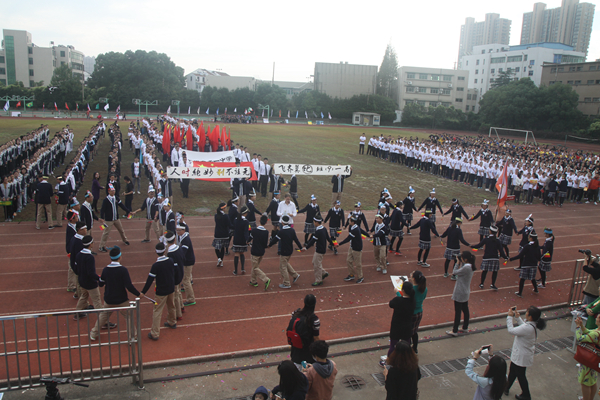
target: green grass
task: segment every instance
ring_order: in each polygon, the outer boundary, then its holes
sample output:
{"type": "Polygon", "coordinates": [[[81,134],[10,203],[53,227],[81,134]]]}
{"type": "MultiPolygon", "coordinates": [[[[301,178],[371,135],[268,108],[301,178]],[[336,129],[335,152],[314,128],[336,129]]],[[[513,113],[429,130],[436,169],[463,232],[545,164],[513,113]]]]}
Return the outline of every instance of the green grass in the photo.
{"type": "MultiPolygon", "coordinates": [[[[463,205],[479,204],[484,197],[493,200],[494,195],[398,165],[376,159],[370,156],[358,155],[358,138],[363,131],[368,138],[383,131],[385,135],[427,138],[429,134],[396,129],[315,126],[274,124],[270,125],[254,124],[231,124],[232,141],[248,147],[250,154],[255,152],[269,158],[269,163],[346,164],[353,166],[353,175],[345,183],[342,207],[346,210],[352,209],[355,202],[361,201],[364,209],[376,209],[379,193],[386,186],[396,201],[404,199],[411,185],[416,191],[417,206],[420,204],[434,186],[444,210],[448,208],[453,197],[458,197],[463,205]]],[[[219,202],[227,200],[232,195],[227,182],[193,181],[190,186],[190,198],[182,199],[178,182],[172,182],[175,194],[174,209],[190,215],[212,215],[219,202]],[[197,208],[208,208],[210,212],[201,214],[197,212],[197,208]]],[[[44,123],[49,123],[52,133],[68,123],[74,129],[77,145],[89,131],[92,120],[68,120],[0,118],[0,140],[6,141],[8,137],[15,137],[44,123]]],[[[308,203],[311,194],[315,194],[322,209],[326,210],[330,207],[331,195],[331,176],[298,176],[299,205],[303,206],[308,203]]],[[[101,184],[106,180],[108,139],[100,144],[98,156],[91,163],[79,197],[80,202],[86,190],[91,188],[91,175],[95,170],[102,174],[101,184]]],[[[129,143],[124,141],[122,176],[129,174],[133,153],[129,152],[129,143]]],[[[143,178],[141,195],[135,195],[133,207],[139,207],[146,195],[148,181],[143,178]]],[[[33,220],[33,206],[29,206],[19,215],[20,219],[33,220]]],[[[259,210],[264,211],[268,204],[268,199],[259,196],[256,203],[259,210]]],[[[121,125],[125,130],[129,121],[123,121],[121,125]]]]}

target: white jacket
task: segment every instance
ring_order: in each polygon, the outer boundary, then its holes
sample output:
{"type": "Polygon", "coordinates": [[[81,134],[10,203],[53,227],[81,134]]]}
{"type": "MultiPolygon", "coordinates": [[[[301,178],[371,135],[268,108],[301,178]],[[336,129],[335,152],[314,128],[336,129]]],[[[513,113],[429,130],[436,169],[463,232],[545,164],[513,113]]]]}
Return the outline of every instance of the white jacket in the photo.
{"type": "Polygon", "coordinates": [[[537,329],[534,322],[529,321],[524,322],[520,317],[516,319],[517,326],[513,327],[513,317],[507,316],[507,322],[508,332],[514,336],[515,336],[511,354],[511,362],[522,367],[528,367],[533,365],[533,361],[537,336],[537,329]]]}

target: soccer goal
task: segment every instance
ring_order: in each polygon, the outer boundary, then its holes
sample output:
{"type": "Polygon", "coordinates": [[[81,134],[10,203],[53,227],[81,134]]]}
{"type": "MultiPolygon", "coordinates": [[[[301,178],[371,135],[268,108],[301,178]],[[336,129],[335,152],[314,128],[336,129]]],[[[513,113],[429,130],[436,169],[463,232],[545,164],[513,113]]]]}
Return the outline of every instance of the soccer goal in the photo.
{"type": "Polygon", "coordinates": [[[537,143],[534,135],[532,131],[506,128],[496,127],[490,127],[489,132],[489,137],[491,137],[492,133],[495,133],[498,139],[500,140],[499,134],[514,135],[514,133],[524,133],[525,137],[524,142],[527,143],[530,137],[534,144],[537,145],[537,143]]]}

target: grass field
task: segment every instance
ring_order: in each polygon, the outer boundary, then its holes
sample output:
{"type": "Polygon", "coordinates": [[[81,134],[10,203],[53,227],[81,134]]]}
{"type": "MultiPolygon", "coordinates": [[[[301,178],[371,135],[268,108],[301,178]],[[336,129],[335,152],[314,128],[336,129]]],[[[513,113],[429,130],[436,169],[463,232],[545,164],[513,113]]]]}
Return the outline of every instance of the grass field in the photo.
{"type": "MultiPolygon", "coordinates": [[[[353,176],[346,180],[342,204],[345,210],[351,210],[355,202],[361,201],[364,209],[376,209],[380,190],[388,188],[395,201],[402,200],[406,195],[410,185],[416,190],[417,206],[421,203],[432,188],[436,188],[437,195],[444,209],[448,208],[453,197],[458,197],[463,205],[478,204],[485,198],[493,200],[494,195],[483,191],[468,187],[398,165],[376,159],[370,156],[358,155],[358,138],[363,131],[368,137],[381,132],[383,128],[369,128],[273,124],[269,125],[257,124],[250,125],[231,124],[232,141],[248,147],[250,153],[260,153],[272,163],[344,164],[353,166],[353,176]]],[[[192,215],[212,215],[219,202],[227,200],[231,195],[228,183],[218,182],[193,181],[190,186],[190,198],[183,199],[177,182],[172,183],[175,194],[174,209],[192,215]],[[208,213],[195,211],[200,208],[209,209],[208,213]]],[[[77,120],[0,118],[0,142],[4,142],[36,127],[43,123],[49,125],[52,133],[68,124],[74,129],[76,145],[88,134],[92,120],[77,120]]],[[[330,207],[331,195],[331,176],[298,176],[299,203],[301,207],[308,203],[311,194],[315,194],[323,211],[330,207]]],[[[79,197],[81,202],[85,190],[90,189],[92,173],[97,170],[101,175],[101,183],[106,182],[108,139],[100,144],[98,155],[90,165],[79,197]]],[[[122,176],[128,175],[133,156],[129,149],[129,143],[124,141],[122,176]]],[[[384,129],[385,135],[400,136],[427,137],[426,133],[395,129],[384,129]]],[[[147,192],[148,181],[143,178],[141,194],[134,197],[134,209],[140,206],[147,192]]],[[[29,206],[15,220],[31,220],[35,217],[33,207],[29,206]]],[[[270,199],[259,196],[256,203],[259,210],[264,212],[270,199]]],[[[122,121],[121,125],[125,130],[129,121],[122,121]]],[[[63,172],[63,167],[59,167],[57,173],[63,172]]]]}

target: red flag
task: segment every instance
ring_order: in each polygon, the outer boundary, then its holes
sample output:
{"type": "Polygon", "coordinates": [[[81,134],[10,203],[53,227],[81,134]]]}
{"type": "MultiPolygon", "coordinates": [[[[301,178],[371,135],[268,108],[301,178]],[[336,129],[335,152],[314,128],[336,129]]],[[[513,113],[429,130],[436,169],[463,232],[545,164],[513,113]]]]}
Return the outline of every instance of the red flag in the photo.
{"type": "Polygon", "coordinates": [[[199,137],[199,144],[198,142],[199,151],[204,151],[204,149],[206,138],[204,128],[202,120],[201,122],[197,132],[199,137]]]}
{"type": "Polygon", "coordinates": [[[70,111],[68,104],[65,102],[65,108],[70,111]]]}
{"type": "Polygon", "coordinates": [[[21,101],[18,101],[17,105],[16,106],[17,108],[21,106],[21,101]]]}
{"type": "Polygon", "coordinates": [[[219,130],[220,130],[218,125],[214,126],[212,131],[209,136],[210,144],[211,142],[212,151],[217,151],[218,149],[219,130]]]}
{"type": "Polygon", "coordinates": [[[281,110],[279,110],[279,118],[281,118],[281,110]]]}
{"type": "Polygon", "coordinates": [[[58,111],[57,105],[56,102],[54,102],[55,110],[58,111]]]}
{"type": "Polygon", "coordinates": [[[223,150],[226,150],[227,143],[226,142],[226,127],[224,126],[221,132],[221,144],[223,148],[223,150]]]}
{"type": "Polygon", "coordinates": [[[495,186],[498,191],[498,197],[497,204],[500,208],[504,206],[508,193],[508,179],[507,172],[508,160],[506,160],[504,164],[503,170],[497,181],[495,186]]]}
{"type": "Polygon", "coordinates": [[[170,129],[168,125],[166,125],[163,132],[163,138],[162,142],[163,154],[167,154],[170,155],[170,139],[171,141],[170,129]]]}
{"type": "Polygon", "coordinates": [[[188,125],[187,135],[186,139],[187,149],[191,151],[192,149],[193,151],[193,137],[191,127],[191,125],[188,125]]]}

